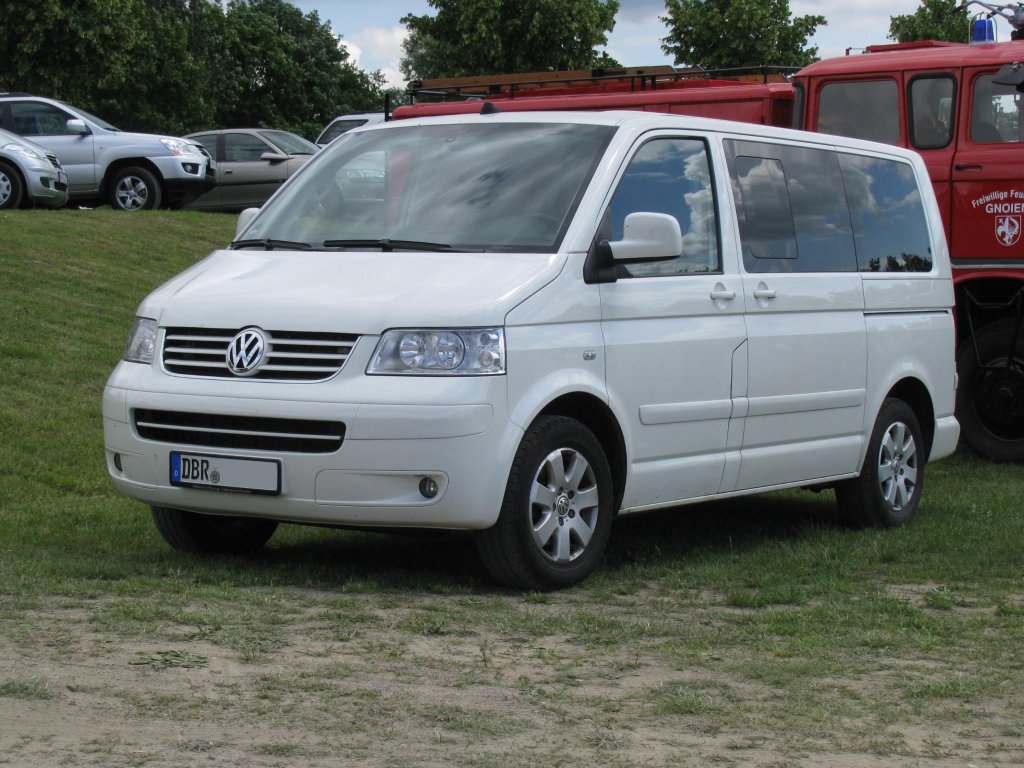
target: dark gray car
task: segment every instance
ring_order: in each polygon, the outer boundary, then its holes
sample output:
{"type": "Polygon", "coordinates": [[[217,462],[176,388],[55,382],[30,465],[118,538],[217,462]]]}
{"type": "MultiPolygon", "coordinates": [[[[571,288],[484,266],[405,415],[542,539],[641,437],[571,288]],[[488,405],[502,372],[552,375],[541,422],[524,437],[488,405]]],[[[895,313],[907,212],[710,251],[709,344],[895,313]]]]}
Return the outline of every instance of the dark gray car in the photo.
{"type": "Polygon", "coordinates": [[[286,131],[266,129],[224,129],[191,134],[187,138],[199,142],[217,161],[217,186],[188,205],[189,210],[239,211],[246,208],[261,206],[288,178],[311,158],[320,148],[298,135],[286,131]]]}

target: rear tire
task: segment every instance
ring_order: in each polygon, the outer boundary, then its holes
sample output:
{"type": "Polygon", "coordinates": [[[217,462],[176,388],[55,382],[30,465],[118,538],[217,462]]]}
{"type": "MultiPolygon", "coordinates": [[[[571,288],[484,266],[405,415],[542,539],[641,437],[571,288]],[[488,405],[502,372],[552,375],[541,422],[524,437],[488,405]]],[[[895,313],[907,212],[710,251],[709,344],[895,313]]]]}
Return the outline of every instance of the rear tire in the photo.
{"type": "Polygon", "coordinates": [[[111,177],[109,183],[108,201],[111,207],[121,211],[154,210],[160,208],[162,201],[162,191],[159,180],[153,173],[143,167],[127,167],[118,170],[111,177]]]}
{"type": "Polygon", "coordinates": [[[883,403],[875,423],[860,476],[837,484],[835,490],[841,517],[850,524],[892,527],[906,525],[915,516],[922,494],[926,456],[926,452],[921,429],[914,411],[902,400],[890,398],[883,403]]]}
{"type": "Polygon", "coordinates": [[[571,418],[547,416],[538,419],[524,435],[512,465],[500,514],[495,525],[477,535],[478,552],[486,568],[498,582],[516,588],[539,590],[564,588],[580,582],[594,570],[602,557],[610,534],[613,512],[613,485],[608,461],[598,439],[581,423],[571,418]]]}
{"type": "Polygon", "coordinates": [[[24,198],[24,185],[16,169],[7,163],[0,161],[0,209],[4,210],[20,208],[24,198]]]}
{"type": "Polygon", "coordinates": [[[1011,349],[1017,321],[1011,320],[992,323],[981,328],[976,335],[976,345],[969,340],[960,347],[957,360],[959,379],[956,408],[956,415],[961,427],[963,439],[973,451],[984,458],[998,462],[1024,462],[1024,328],[1019,332],[1015,347],[1011,349]]]}
{"type": "Polygon", "coordinates": [[[171,547],[182,552],[202,554],[245,554],[257,551],[270,539],[278,525],[276,521],[254,518],[209,515],[171,508],[152,506],[151,511],[156,528],[171,547]]]}

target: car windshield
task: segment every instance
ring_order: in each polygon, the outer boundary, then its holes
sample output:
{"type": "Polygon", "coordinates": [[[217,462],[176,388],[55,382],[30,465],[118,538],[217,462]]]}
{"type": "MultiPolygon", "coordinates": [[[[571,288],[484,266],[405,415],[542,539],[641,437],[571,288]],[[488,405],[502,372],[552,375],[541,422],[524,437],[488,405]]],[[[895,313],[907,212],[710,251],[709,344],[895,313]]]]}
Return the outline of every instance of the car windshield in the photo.
{"type": "Polygon", "coordinates": [[[240,247],[278,242],[300,243],[327,248],[555,252],[598,161],[615,130],[612,126],[527,122],[473,123],[402,126],[345,134],[314,158],[299,176],[276,196],[246,231],[240,247]]]}
{"type": "Polygon", "coordinates": [[[320,147],[297,135],[283,131],[266,130],[268,131],[261,131],[261,135],[272,143],[284,152],[291,155],[309,155],[314,154],[319,151],[320,147]]]}

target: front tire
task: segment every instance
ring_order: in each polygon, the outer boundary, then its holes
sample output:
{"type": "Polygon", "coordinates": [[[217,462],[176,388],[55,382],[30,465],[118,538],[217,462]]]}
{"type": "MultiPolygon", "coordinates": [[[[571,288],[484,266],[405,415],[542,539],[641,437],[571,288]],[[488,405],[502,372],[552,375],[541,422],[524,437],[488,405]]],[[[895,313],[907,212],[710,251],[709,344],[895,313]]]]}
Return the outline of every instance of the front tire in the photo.
{"type": "Polygon", "coordinates": [[[151,511],[156,528],[171,547],[179,551],[197,554],[247,554],[259,550],[270,539],[278,525],[275,521],[257,518],[208,515],[166,507],[152,506],[151,511]]]}
{"type": "Polygon", "coordinates": [[[968,341],[961,346],[957,360],[959,376],[956,411],[964,440],[974,452],[986,459],[999,462],[1024,462],[1024,328],[1017,332],[1017,320],[994,322],[981,328],[975,336],[976,344],[968,341]]]}
{"type": "Polygon", "coordinates": [[[15,209],[22,205],[24,197],[24,185],[18,172],[10,165],[4,162],[0,162],[0,210],[15,209]]]}
{"type": "Polygon", "coordinates": [[[602,557],[609,537],[613,513],[613,486],[609,464],[601,445],[591,431],[578,421],[564,417],[546,416],[538,419],[524,435],[512,465],[499,518],[493,527],[478,534],[477,545],[481,560],[495,580],[510,587],[539,590],[564,588],[580,582],[594,570],[602,557]]]}
{"type": "Polygon", "coordinates": [[[109,184],[108,203],[115,209],[124,211],[151,210],[158,209],[162,201],[162,190],[158,179],[153,173],[143,167],[126,167],[115,172],[111,178],[109,184]]]}
{"type": "Polygon", "coordinates": [[[875,423],[860,476],[836,485],[836,496],[841,516],[847,523],[883,527],[901,526],[910,522],[916,514],[922,493],[927,451],[915,412],[902,400],[890,398],[883,403],[875,423]]]}

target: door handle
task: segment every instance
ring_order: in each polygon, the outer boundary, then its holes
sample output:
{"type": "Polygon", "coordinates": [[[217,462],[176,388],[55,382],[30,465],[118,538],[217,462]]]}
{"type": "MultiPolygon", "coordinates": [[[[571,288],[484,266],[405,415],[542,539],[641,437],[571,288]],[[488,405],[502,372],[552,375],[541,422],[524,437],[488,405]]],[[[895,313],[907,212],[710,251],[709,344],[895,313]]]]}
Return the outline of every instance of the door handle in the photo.
{"type": "Polygon", "coordinates": [[[760,288],[753,291],[754,298],[765,300],[775,299],[777,297],[777,293],[774,289],[760,288]]]}
{"type": "Polygon", "coordinates": [[[979,163],[958,163],[954,165],[954,169],[958,171],[971,170],[981,170],[983,167],[983,165],[979,163]]]}
{"type": "Polygon", "coordinates": [[[224,175],[228,175],[233,173],[233,170],[231,169],[224,169],[223,172],[224,175]]]}
{"type": "Polygon", "coordinates": [[[721,289],[711,290],[710,297],[713,301],[730,301],[734,300],[736,295],[735,291],[721,289]]]}

